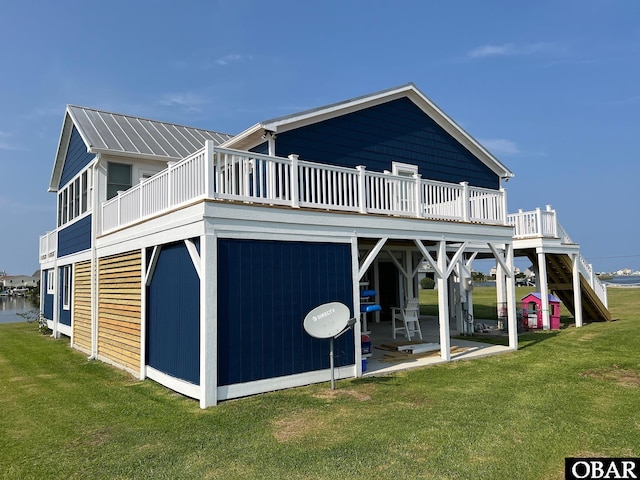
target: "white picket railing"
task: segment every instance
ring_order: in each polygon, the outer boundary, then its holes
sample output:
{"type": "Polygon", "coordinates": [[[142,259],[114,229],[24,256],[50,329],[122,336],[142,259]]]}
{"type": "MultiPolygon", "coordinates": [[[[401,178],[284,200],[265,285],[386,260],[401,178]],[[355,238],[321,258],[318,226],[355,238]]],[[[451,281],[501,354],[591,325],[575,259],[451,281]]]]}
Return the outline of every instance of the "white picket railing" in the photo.
{"type": "MultiPolygon", "coordinates": [[[[517,213],[507,215],[507,224],[514,226],[514,240],[532,238],[555,238],[560,239],[561,243],[567,245],[573,245],[575,244],[566,231],[558,221],[556,211],[547,206],[545,210],[538,208],[533,211],[520,211],[517,213]]],[[[592,267],[580,253],[578,253],[578,268],[580,272],[603,303],[608,308],[608,298],[606,285],[601,282],[595,273],[592,267]]]]}
{"type": "Polygon", "coordinates": [[[421,218],[496,224],[506,224],[506,195],[504,190],[494,190],[470,186],[466,183],[454,184],[421,179],[419,175],[409,177],[366,171],[365,167],[347,168],[299,160],[295,155],[284,158],[216,147],[208,143],[206,147],[181,161],[171,165],[163,171],[102,204],[102,233],[106,234],[120,228],[203,198],[311,208],[416,217],[421,218]]]}
{"type": "Polygon", "coordinates": [[[55,231],[48,232],[44,235],[40,236],[39,249],[39,255],[40,261],[44,261],[50,258],[54,258],[56,256],[57,246],[57,230],[53,230],[55,231]]]}

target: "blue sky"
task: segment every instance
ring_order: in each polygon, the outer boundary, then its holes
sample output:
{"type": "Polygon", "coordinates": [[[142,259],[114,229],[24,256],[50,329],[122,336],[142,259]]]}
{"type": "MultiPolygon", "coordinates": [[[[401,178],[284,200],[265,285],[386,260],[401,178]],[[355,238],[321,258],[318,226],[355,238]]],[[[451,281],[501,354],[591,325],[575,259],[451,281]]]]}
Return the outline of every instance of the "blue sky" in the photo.
{"type": "Polygon", "coordinates": [[[552,205],[570,236],[580,245],[583,256],[600,272],[624,268],[640,269],[640,128],[640,2],[633,0],[533,1],[383,1],[371,0],[277,1],[222,0],[202,2],[150,1],[4,1],[0,7],[0,269],[12,274],[30,274],[38,268],[38,237],[55,227],[55,195],[47,191],[66,104],[76,104],[235,134],[260,121],[412,82],[517,175],[507,185],[509,211],[552,205]]]}

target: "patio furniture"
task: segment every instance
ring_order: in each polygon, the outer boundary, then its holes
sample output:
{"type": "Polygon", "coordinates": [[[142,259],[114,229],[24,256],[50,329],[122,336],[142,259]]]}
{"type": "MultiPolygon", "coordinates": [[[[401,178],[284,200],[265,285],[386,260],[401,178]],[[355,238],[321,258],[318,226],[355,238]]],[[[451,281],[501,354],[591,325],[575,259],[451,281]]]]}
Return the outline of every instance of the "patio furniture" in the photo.
{"type": "Polygon", "coordinates": [[[419,319],[419,302],[417,298],[413,298],[409,300],[404,308],[392,307],[392,330],[393,338],[396,339],[397,332],[405,335],[410,341],[413,335],[417,334],[421,340],[423,339],[419,319]]]}

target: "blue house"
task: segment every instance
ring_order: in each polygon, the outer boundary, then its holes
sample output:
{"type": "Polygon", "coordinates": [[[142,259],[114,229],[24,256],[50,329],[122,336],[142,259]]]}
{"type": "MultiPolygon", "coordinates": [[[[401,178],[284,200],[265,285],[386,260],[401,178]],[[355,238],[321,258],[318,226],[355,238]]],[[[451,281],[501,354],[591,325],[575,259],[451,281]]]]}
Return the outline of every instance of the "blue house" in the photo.
{"type": "MultiPolygon", "coordinates": [[[[301,322],[308,311],[325,302],[343,302],[354,315],[360,311],[360,285],[377,290],[383,316],[389,307],[418,296],[417,271],[427,261],[436,279],[439,301],[441,359],[450,360],[449,318],[456,315],[456,297],[469,290],[472,262],[477,258],[494,258],[504,273],[510,348],[517,349],[513,229],[508,223],[504,184],[513,174],[414,86],[409,84],[304,112],[260,122],[235,136],[76,106],[67,106],[49,189],[57,194],[57,227],[39,239],[42,276],[42,310],[56,336],[68,338],[75,349],[198,400],[203,408],[225,399],[329,380],[328,343],[308,336],[301,322]]],[[[340,337],[336,378],[361,376],[361,324],[357,322],[352,331],[340,337]]],[[[472,309],[472,295],[464,308],[472,309]]]]}

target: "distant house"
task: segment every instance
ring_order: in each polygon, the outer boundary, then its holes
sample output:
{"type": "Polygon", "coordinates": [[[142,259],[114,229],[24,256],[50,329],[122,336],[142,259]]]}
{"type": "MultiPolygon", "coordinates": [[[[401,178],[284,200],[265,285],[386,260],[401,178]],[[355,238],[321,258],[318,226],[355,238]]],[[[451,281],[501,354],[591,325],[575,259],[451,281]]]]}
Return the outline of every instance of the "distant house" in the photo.
{"type": "Polygon", "coordinates": [[[0,287],[4,287],[5,289],[20,288],[35,288],[38,284],[40,280],[39,276],[32,276],[18,275],[10,276],[6,275],[1,277],[0,278],[0,287]]]}

